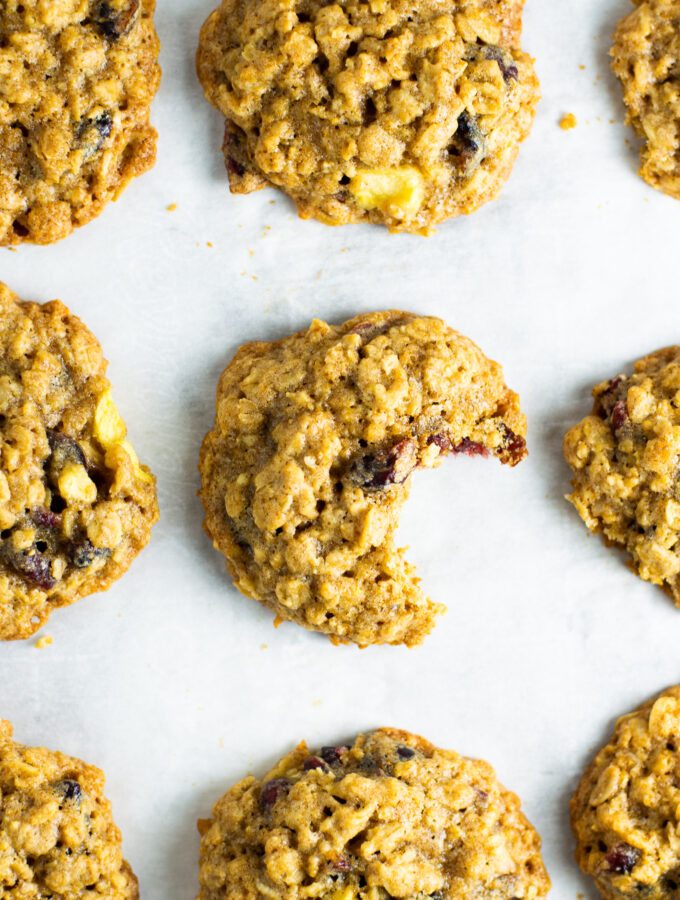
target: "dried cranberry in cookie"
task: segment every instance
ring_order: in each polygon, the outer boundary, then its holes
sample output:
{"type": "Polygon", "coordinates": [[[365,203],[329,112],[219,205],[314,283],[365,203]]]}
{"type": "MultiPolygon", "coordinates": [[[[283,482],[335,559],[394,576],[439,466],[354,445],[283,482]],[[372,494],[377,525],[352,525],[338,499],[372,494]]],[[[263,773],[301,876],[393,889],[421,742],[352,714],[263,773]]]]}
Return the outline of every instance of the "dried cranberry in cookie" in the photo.
{"type": "Polygon", "coordinates": [[[111,386],[105,376],[106,361],[94,336],[58,300],[42,305],[22,302],[0,283],[0,554],[0,639],[26,638],[36,631],[55,608],[66,605],[94,591],[104,590],[123,574],[150,537],[151,527],[158,517],[154,476],[139,462],[111,396],[111,386]]]}
{"type": "Polygon", "coordinates": [[[241,348],[219,379],[215,425],[203,442],[200,459],[206,531],[227,560],[227,568],[241,592],[266,604],[280,617],[328,634],[334,642],[419,644],[443,609],[423,595],[413,569],[395,543],[395,531],[415,470],[438,465],[446,454],[493,455],[511,467],[526,457],[525,426],[517,395],[506,386],[500,365],[486,358],[476,345],[438,319],[394,311],[359,316],[337,327],[315,320],[308,329],[273,343],[254,342],[241,348]]]}
{"type": "Polygon", "coordinates": [[[300,216],[335,225],[357,222],[384,224],[391,230],[428,234],[437,222],[473,211],[496,196],[509,176],[521,141],[529,134],[540,92],[531,59],[520,47],[522,0],[418,0],[390,0],[377,4],[346,0],[223,0],[201,29],[196,67],[208,101],[225,117],[224,155],[231,191],[245,194],[270,184],[281,189],[295,201],[300,216]]]}
{"type": "Polygon", "coordinates": [[[201,840],[198,900],[248,900],[254,896],[292,900],[315,897],[327,900],[426,900],[468,900],[478,898],[542,900],[551,885],[540,855],[540,837],[521,812],[519,799],[500,784],[488,763],[436,748],[422,738],[407,732],[387,728],[360,735],[351,745],[339,747],[334,766],[307,767],[304,761],[321,757],[325,749],[311,756],[304,742],[280,761],[262,782],[250,777],[233,786],[214,806],[213,819],[200,822],[201,840]],[[285,784],[285,789],[272,791],[271,784],[285,784]]]}

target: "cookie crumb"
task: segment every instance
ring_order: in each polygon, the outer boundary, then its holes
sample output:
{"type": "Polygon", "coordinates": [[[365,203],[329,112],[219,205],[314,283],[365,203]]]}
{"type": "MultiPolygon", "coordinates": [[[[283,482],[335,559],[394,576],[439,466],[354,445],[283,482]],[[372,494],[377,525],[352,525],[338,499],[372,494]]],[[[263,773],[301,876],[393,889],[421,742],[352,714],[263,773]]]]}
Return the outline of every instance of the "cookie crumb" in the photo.
{"type": "Polygon", "coordinates": [[[38,649],[42,649],[52,644],[53,643],[53,639],[51,635],[44,635],[36,641],[35,646],[38,649]]]}
{"type": "Polygon", "coordinates": [[[284,620],[281,616],[277,615],[274,620],[273,624],[276,629],[284,622],[284,620]]]}
{"type": "Polygon", "coordinates": [[[177,208],[177,203],[172,203],[166,207],[166,210],[169,211],[175,211],[177,208]]]}
{"type": "Polygon", "coordinates": [[[578,123],[576,118],[573,113],[566,113],[562,118],[560,122],[560,127],[564,130],[568,130],[572,129],[576,127],[578,123]]]}

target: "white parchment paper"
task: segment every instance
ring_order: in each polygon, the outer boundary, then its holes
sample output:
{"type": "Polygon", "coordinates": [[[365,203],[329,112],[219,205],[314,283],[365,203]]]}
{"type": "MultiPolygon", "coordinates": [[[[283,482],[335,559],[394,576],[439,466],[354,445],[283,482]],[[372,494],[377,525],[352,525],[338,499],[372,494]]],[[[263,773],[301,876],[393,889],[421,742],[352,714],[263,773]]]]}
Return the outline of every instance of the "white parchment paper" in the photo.
{"type": "Polygon", "coordinates": [[[258,774],[299,741],[330,743],[383,723],[419,732],[439,745],[488,759],[541,833],[555,899],[596,896],[573,862],[566,801],[585,765],[620,714],[680,677],[680,613],[660,590],[632,576],[621,557],[590,536],[564,497],[570,476],[560,450],[564,430],[589,410],[591,385],[619,372],[645,353],[680,339],[678,300],[680,204],[655,192],[636,176],[637,151],[607,59],[612,27],[631,5],[625,0],[526,1],[524,45],[535,57],[544,95],[532,133],[500,199],[467,218],[448,222],[433,237],[393,236],[369,226],[334,229],[297,219],[292,204],[276,191],[230,197],[220,149],[223,121],[204,101],[193,67],[198,30],[215,0],[160,0],[157,15],[165,76],[151,116],[160,133],[158,164],[95,221],[55,246],[2,252],[0,278],[27,300],[61,299],[100,337],[117,401],[141,458],[158,474],[162,517],[146,550],[112,589],[56,613],[41,634],[53,635],[53,645],[39,651],[34,640],[0,646],[0,715],[13,720],[17,739],[63,750],[103,767],[126,855],[139,875],[144,900],[190,900],[197,890],[197,821],[228,786],[250,771],[258,774]],[[512,471],[491,460],[454,458],[435,472],[417,473],[400,531],[430,595],[449,610],[421,649],[332,647],[326,639],[286,623],[274,631],[270,613],[237,593],[202,528],[196,455],[203,436],[213,421],[215,381],[239,343],[271,338],[305,327],[314,316],[340,322],[357,312],[394,307],[442,316],[500,361],[529,418],[530,459],[512,471]],[[564,133],[557,124],[565,112],[575,113],[579,127],[564,133]]]}

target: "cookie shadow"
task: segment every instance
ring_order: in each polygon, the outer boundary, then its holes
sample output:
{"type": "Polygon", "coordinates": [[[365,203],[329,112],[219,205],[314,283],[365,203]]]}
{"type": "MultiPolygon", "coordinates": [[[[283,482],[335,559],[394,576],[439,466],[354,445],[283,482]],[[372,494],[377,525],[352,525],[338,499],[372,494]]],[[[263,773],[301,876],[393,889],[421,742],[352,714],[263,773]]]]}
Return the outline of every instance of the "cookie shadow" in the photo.
{"type": "MultiPolygon", "coordinates": [[[[579,890],[577,896],[585,900],[600,900],[600,895],[592,879],[583,873],[574,858],[575,842],[570,823],[569,802],[580,780],[580,773],[572,777],[569,783],[565,785],[557,800],[560,812],[557,824],[558,828],[558,840],[557,855],[559,864],[564,866],[566,870],[572,872],[579,883],[579,890]]],[[[557,887],[553,883],[553,890],[557,887]]],[[[583,771],[585,768],[586,762],[583,766],[583,771]]]]}
{"type": "MultiPolygon", "coordinates": [[[[603,18],[599,26],[598,51],[596,59],[596,73],[603,88],[607,93],[609,112],[609,117],[617,123],[623,123],[626,115],[626,109],[623,99],[622,86],[611,67],[611,58],[609,54],[613,43],[613,35],[619,21],[632,11],[630,0],[616,0],[603,18]]],[[[636,134],[632,127],[626,125],[625,146],[625,158],[628,168],[637,175],[640,164],[640,149],[644,142],[636,134]]]]}
{"type": "Polygon", "coordinates": [[[217,5],[217,0],[201,0],[201,2],[190,4],[187,10],[178,14],[175,24],[176,53],[174,63],[177,70],[177,89],[191,106],[198,133],[196,140],[206,148],[203,155],[210,160],[210,180],[220,184],[227,193],[229,189],[228,179],[221,148],[224,134],[224,118],[206,99],[196,71],[196,55],[198,47],[200,29],[209,15],[217,5]],[[181,65],[177,65],[177,60],[181,60],[181,65]]]}
{"type": "Polygon", "coordinates": [[[198,467],[201,444],[205,436],[213,426],[215,415],[215,397],[217,382],[226,365],[238,348],[238,344],[231,342],[226,346],[226,352],[207,366],[203,364],[196,366],[186,382],[193,387],[182,396],[179,413],[191,438],[185,446],[180,470],[192,476],[184,478],[179,496],[180,509],[176,510],[177,520],[183,522],[183,541],[189,547],[196,564],[226,587],[231,587],[231,580],[225,568],[224,558],[213,546],[203,527],[204,511],[199,494],[201,483],[198,467]]]}

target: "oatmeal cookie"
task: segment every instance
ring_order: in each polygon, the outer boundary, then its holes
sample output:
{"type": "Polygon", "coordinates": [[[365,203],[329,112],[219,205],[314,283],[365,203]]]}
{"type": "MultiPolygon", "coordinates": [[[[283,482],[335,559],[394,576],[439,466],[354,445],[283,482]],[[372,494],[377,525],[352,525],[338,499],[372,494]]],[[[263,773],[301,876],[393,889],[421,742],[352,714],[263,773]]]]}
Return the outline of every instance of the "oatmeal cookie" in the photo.
{"type": "Polygon", "coordinates": [[[104,774],[98,769],[72,757],[40,747],[29,747],[13,742],[11,723],[0,719],[0,895],[6,900],[57,900],[76,900],[97,897],[107,900],[137,900],[139,894],[137,880],[129,865],[122,857],[120,832],[113,820],[110,802],[103,796],[104,774]]]}
{"type": "Polygon", "coordinates": [[[109,200],[116,199],[132,178],[154,166],[157,134],[149,123],[149,107],[160,83],[159,44],[152,20],[156,0],[5,0],[0,5],[0,247],[25,242],[43,244],[56,241],[99,214],[109,200]]]}
{"type": "Polygon", "coordinates": [[[427,234],[435,223],[473,211],[496,196],[511,172],[520,142],[529,134],[540,92],[531,59],[520,47],[522,0],[382,0],[376,4],[354,0],[224,0],[202,27],[197,60],[198,74],[208,100],[226,117],[223,149],[232,192],[246,193],[267,185],[279,187],[293,199],[302,218],[314,217],[329,225],[365,222],[384,224],[392,230],[427,234]]]}
{"type": "Polygon", "coordinates": [[[607,540],[628,551],[633,569],[644,579],[662,586],[680,606],[680,347],[672,346],[655,352],[638,361],[631,376],[619,375],[594,387],[594,412],[567,432],[564,441],[565,458],[574,472],[573,491],[569,498],[590,530],[601,532],[607,540]]]}
{"type": "Polygon", "coordinates": [[[634,0],[636,8],[619,23],[614,35],[612,68],[622,83],[625,103],[628,109],[626,121],[645,142],[641,150],[641,167],[639,173],[650,185],[680,200],[680,0],[634,0]]]}
{"type": "Polygon", "coordinates": [[[0,597],[0,639],[27,638],[41,626],[54,608],[67,605],[90,593],[107,589],[127,568],[149,539],[151,526],[158,518],[155,479],[146,467],[140,465],[113,400],[100,345],[84,325],[57,300],[43,305],[22,302],[4,285],[0,284],[0,597]]]}
{"type": "Polygon", "coordinates": [[[326,900],[388,900],[392,898],[455,900],[483,897],[492,900],[539,900],[551,886],[540,855],[540,838],[521,811],[519,799],[500,785],[490,764],[435,747],[422,738],[396,729],[381,729],[358,737],[351,746],[324,747],[311,755],[303,742],[260,781],[250,777],[233,786],[215,805],[212,820],[200,821],[201,840],[198,900],[252,900],[259,897],[286,900],[314,897],[326,900]]]}
{"type": "Polygon", "coordinates": [[[648,900],[671,900],[680,896],[680,686],[670,688],[618,721],[612,738],[599,752],[584,774],[570,804],[572,827],[577,841],[576,860],[585,873],[593,877],[603,898],[613,900],[630,897],[648,900]]]}
{"type": "Polygon", "coordinates": [[[203,441],[200,462],[206,531],[227,560],[227,567],[240,591],[268,605],[278,616],[330,635],[335,642],[419,644],[443,608],[429,601],[419,588],[415,572],[394,541],[401,508],[409,493],[412,472],[418,467],[435,467],[445,454],[493,455],[512,466],[526,456],[526,426],[517,395],[506,387],[500,365],[487,359],[476,345],[438,319],[391,310],[356,317],[337,327],[315,320],[308,329],[273,343],[254,342],[241,347],[218,383],[216,424],[203,441]]]}

